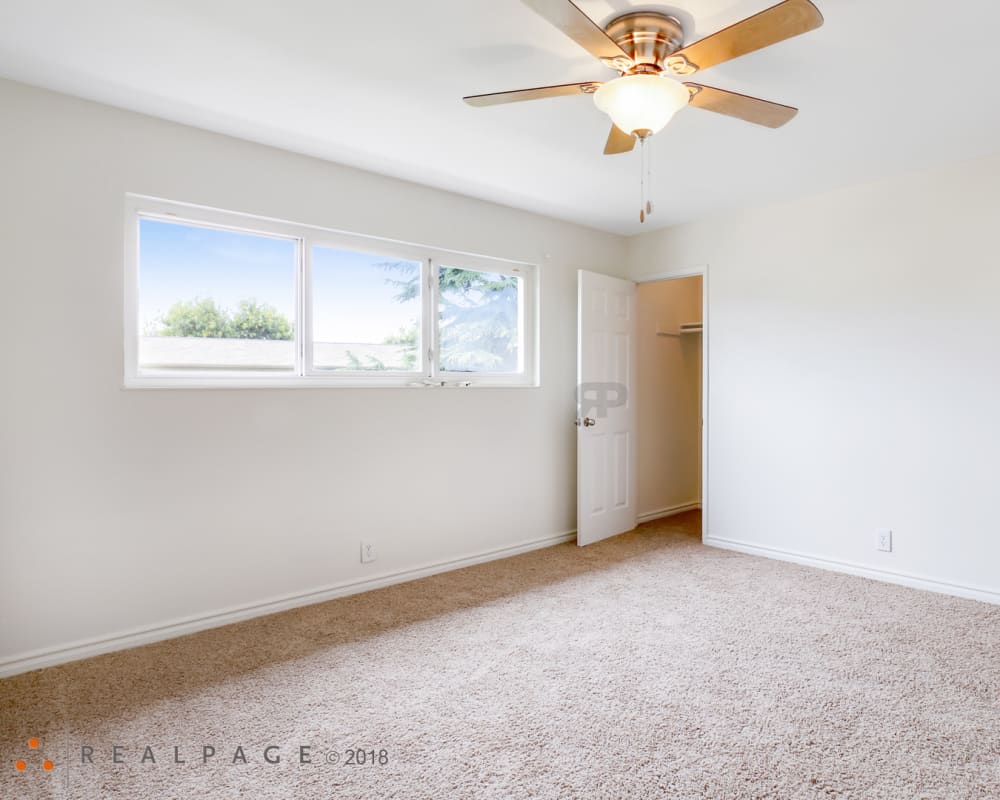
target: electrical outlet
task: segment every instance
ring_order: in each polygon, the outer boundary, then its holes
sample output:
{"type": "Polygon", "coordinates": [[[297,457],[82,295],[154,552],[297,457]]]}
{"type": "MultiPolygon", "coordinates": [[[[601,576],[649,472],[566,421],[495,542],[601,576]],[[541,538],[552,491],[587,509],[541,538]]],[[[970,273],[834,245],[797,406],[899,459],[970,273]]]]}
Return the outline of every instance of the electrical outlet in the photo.
{"type": "Polygon", "coordinates": [[[892,532],[890,528],[877,529],[877,548],[879,551],[890,552],[892,551],[892,532]]]}
{"type": "Polygon", "coordinates": [[[361,540],[361,563],[369,563],[376,560],[376,551],[374,541],[365,539],[367,540],[361,540]]]}

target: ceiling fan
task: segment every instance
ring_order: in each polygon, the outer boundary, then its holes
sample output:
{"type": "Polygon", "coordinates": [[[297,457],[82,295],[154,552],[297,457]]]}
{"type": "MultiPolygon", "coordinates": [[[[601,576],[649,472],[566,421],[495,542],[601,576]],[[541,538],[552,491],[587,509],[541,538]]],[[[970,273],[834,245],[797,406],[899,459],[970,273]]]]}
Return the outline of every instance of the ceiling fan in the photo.
{"type": "Polygon", "coordinates": [[[690,105],[772,128],[781,127],[795,116],[797,108],[678,79],[820,27],[824,21],[821,12],[808,0],[787,0],[685,47],[683,26],[674,16],[654,11],[637,11],[618,16],[601,28],[570,0],[523,0],[523,2],[621,76],[606,82],[583,82],[469,96],[462,99],[474,107],[570,95],[593,94],[595,105],[612,119],[612,127],[603,153],[614,154],[632,151],[637,138],[643,140],[662,129],[679,109],[690,105]]]}

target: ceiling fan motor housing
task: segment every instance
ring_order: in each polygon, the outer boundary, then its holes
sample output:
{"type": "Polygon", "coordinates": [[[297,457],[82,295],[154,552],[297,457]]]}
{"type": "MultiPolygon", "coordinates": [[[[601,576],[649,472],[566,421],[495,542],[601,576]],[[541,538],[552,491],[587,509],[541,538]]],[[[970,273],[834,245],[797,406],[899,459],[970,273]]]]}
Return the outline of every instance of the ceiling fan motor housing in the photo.
{"type": "Polygon", "coordinates": [[[673,16],[651,12],[632,12],[616,18],[606,25],[605,31],[632,59],[634,66],[624,72],[632,74],[657,74],[664,71],[676,73],[675,69],[668,61],[669,57],[684,45],[684,33],[681,23],[673,16]]]}
{"type": "Polygon", "coordinates": [[[775,5],[701,39],[685,44],[685,32],[679,19],[659,10],[633,10],[617,16],[601,27],[571,0],[522,0],[531,8],[600,61],[620,73],[621,77],[597,82],[570,83],[468,96],[463,100],[474,107],[580,94],[593,95],[595,105],[610,116],[613,124],[604,153],[622,153],[631,150],[638,136],[653,134],[669,122],[669,116],[688,105],[771,128],[779,128],[796,116],[797,108],[686,81],[689,75],[819,28],[824,17],[811,0],[782,0],[775,5]],[[681,80],[657,80],[659,76],[681,80]]]}

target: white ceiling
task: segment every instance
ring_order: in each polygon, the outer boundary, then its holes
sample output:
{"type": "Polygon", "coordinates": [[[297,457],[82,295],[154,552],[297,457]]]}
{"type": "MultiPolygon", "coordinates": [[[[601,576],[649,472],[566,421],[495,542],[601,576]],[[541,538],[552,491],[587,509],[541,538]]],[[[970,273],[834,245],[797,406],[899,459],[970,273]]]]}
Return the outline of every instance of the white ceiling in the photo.
{"type": "MultiPolygon", "coordinates": [[[[171,0],[0,0],[0,76],[620,233],[633,233],[730,209],[1000,150],[999,52],[993,39],[1000,24],[1000,3],[964,0],[946,5],[918,0],[816,0],[827,21],[819,30],[698,74],[698,81],[801,107],[800,115],[777,132],[689,107],[651,141],[656,212],[643,227],[638,223],[639,153],[608,157],[601,153],[610,123],[585,95],[473,110],[459,100],[467,94],[612,77],[612,73],[518,0],[353,0],[171,0]]],[[[636,4],[628,0],[579,0],[578,5],[600,24],[630,8],[664,8],[682,19],[690,42],[762,9],[778,0],[683,0],[685,6],[636,4]]]]}

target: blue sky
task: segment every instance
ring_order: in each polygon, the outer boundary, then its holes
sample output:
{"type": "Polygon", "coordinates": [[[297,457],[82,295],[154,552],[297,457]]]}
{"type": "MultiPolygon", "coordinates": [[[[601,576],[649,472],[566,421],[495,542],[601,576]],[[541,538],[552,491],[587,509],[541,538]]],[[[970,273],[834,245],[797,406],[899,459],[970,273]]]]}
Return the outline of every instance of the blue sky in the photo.
{"type": "MultiPolygon", "coordinates": [[[[165,314],[175,302],[211,298],[221,307],[234,311],[241,300],[252,298],[272,306],[290,320],[294,320],[295,241],[143,218],[140,222],[139,319],[140,333],[165,314]]],[[[419,300],[401,304],[393,298],[398,291],[386,278],[402,278],[404,273],[386,270],[381,264],[395,259],[316,246],[313,253],[314,336],[317,341],[346,342],[380,342],[411,323],[419,315],[419,300]]],[[[419,270],[417,262],[408,262],[419,270]]]]}
{"type": "Polygon", "coordinates": [[[420,297],[403,303],[395,299],[400,289],[388,281],[404,279],[412,275],[419,275],[420,263],[323,247],[314,247],[312,265],[314,311],[314,337],[316,341],[347,342],[381,342],[388,336],[398,333],[401,328],[410,326],[420,315],[420,297]],[[384,265],[388,262],[409,266],[409,271],[389,270],[384,265]]]}

